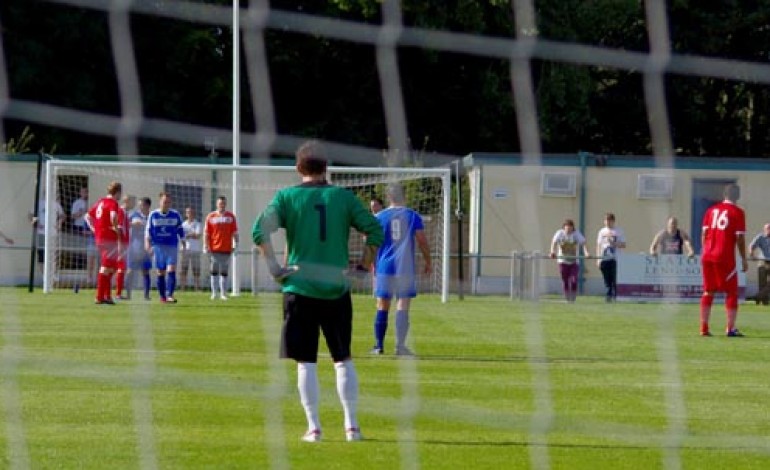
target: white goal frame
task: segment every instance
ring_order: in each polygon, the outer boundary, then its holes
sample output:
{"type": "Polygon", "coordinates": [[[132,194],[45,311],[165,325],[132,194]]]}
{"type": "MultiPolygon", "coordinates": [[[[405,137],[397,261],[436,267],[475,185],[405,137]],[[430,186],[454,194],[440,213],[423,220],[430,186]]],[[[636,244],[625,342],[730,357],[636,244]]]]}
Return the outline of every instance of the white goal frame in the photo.
{"type": "MultiPolygon", "coordinates": [[[[53,254],[55,250],[54,241],[55,211],[51,210],[56,200],[56,185],[55,176],[63,169],[76,170],[83,167],[101,167],[106,169],[133,170],[148,170],[148,174],[157,170],[173,170],[232,171],[234,175],[241,175],[241,171],[256,172],[262,171],[267,172],[296,173],[296,169],[292,166],[200,164],[188,163],[153,163],[130,161],[113,161],[61,160],[53,159],[46,162],[45,179],[45,202],[46,206],[45,241],[43,272],[43,293],[51,293],[54,288],[54,277],[50,267],[54,261],[53,254]]],[[[432,247],[434,254],[438,248],[441,260],[440,286],[441,302],[446,303],[449,297],[450,272],[451,174],[451,168],[389,167],[341,167],[331,166],[326,169],[330,179],[336,174],[368,174],[397,175],[394,181],[398,181],[398,175],[411,175],[416,174],[441,179],[442,218],[440,230],[442,239],[442,247],[432,247]]],[[[236,256],[232,261],[231,289],[233,295],[239,295],[241,282],[236,256]]],[[[250,238],[251,222],[243,221],[239,223],[242,243],[250,238]]],[[[238,207],[238,188],[231,185],[230,208],[238,207]]],[[[91,204],[103,195],[100,191],[92,196],[91,204]]],[[[206,214],[199,214],[202,219],[206,214]]]]}

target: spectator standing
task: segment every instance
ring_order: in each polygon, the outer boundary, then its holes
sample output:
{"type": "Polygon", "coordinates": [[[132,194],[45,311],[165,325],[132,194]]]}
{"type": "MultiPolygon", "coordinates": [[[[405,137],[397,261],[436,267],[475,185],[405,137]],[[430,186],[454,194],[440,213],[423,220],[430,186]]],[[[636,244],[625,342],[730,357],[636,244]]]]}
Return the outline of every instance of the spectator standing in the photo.
{"type": "Polygon", "coordinates": [[[319,385],[317,371],[319,332],[323,332],[335,368],[337,389],[344,413],[344,428],[347,441],[357,441],[362,439],[357,417],[358,379],[351,355],[352,305],[349,280],[343,275],[349,263],[348,244],[351,226],[367,237],[360,269],[368,269],[383,238],[382,230],[377,221],[351,191],[329,184],[326,179],[327,160],[321,144],[311,141],[301,145],[296,154],[296,168],[302,179],[301,184],[279,190],[253,226],[252,237],[264,257],[271,275],[282,284],[284,317],[282,336],[281,357],[296,360],[300,398],[308,423],[308,430],[301,439],[306,442],[319,442],[322,436],[319,412],[319,385]],[[285,228],[288,248],[288,262],[299,268],[296,272],[278,265],[270,237],[279,228],[285,228]]]}
{"type": "Polygon", "coordinates": [[[572,219],[565,219],[561,229],[557,230],[552,239],[550,249],[550,257],[557,260],[563,285],[563,291],[567,302],[573,302],[576,300],[579,269],[578,255],[581,254],[585,257],[589,257],[589,252],[586,244],[586,240],[580,231],[576,230],[572,219]]]}
{"type": "Polygon", "coordinates": [[[703,285],[703,293],[700,304],[700,335],[710,337],[709,320],[715,293],[722,292],[726,293],[725,306],[727,319],[726,326],[726,336],[731,337],[739,337],[744,335],[735,327],[738,311],[738,268],[745,272],[748,268],[746,255],[745,232],[745,213],[737,204],[740,197],[740,187],[734,183],[724,187],[724,201],[712,206],[705,212],[702,225],[702,252],[701,256],[703,285]],[[737,267],[735,253],[737,247],[743,266],[737,267]]]}
{"type": "Polygon", "coordinates": [[[688,256],[694,256],[694,250],[692,245],[690,236],[683,230],[678,227],[678,219],[672,216],[667,219],[666,228],[658,232],[653,239],[649,252],[652,255],[666,254],[673,255],[678,255],[685,254],[688,256]]]}
{"type": "MultiPolygon", "coordinates": [[[[86,279],[85,286],[89,287],[95,284],[97,265],[96,259],[97,255],[95,244],[94,234],[89,228],[85,220],[85,216],[89,208],[88,197],[89,199],[89,191],[87,187],[81,187],[79,193],[79,198],[72,202],[70,215],[72,222],[73,233],[83,242],[78,244],[84,252],[86,259],[86,279]]],[[[76,283],[75,288],[77,292],[80,286],[76,283]]]]}
{"type": "MultiPolygon", "coordinates": [[[[37,214],[29,213],[29,219],[35,231],[35,242],[37,253],[37,267],[40,275],[44,274],[43,266],[45,259],[45,233],[47,220],[46,207],[46,193],[44,189],[38,204],[37,214]]],[[[51,245],[55,247],[52,256],[52,274],[54,282],[58,281],[58,250],[56,247],[58,243],[58,238],[67,216],[58,200],[54,200],[52,206],[54,213],[54,224],[50,234],[53,239],[51,245]]]]}
{"type": "Polygon", "coordinates": [[[184,290],[188,288],[188,272],[192,277],[192,290],[198,290],[200,283],[200,260],[202,248],[202,241],[203,231],[201,222],[197,220],[195,210],[191,207],[185,208],[185,220],[182,225],[185,235],[185,237],[181,244],[180,263],[181,288],[184,290]]]}
{"type": "Polygon", "coordinates": [[[605,299],[606,302],[615,302],[617,295],[617,257],[621,250],[626,247],[626,241],[624,232],[621,228],[616,226],[615,214],[611,213],[606,213],[604,220],[604,226],[598,231],[597,240],[596,256],[600,258],[597,262],[603,277],[606,290],[605,299]]]}

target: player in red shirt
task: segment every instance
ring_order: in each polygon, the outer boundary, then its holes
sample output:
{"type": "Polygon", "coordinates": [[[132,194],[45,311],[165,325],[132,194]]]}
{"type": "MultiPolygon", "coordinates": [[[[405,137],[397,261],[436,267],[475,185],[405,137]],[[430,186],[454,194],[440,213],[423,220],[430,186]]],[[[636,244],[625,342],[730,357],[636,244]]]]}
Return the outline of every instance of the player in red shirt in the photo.
{"type": "Polygon", "coordinates": [[[116,268],[116,297],[122,300],[128,300],[130,296],[124,296],[123,292],[125,285],[125,277],[127,269],[127,260],[129,244],[130,228],[130,223],[128,217],[129,213],[133,210],[136,204],[136,196],[127,195],[122,197],[118,215],[118,223],[120,227],[120,249],[118,262],[116,268]]]}
{"type": "Polygon", "coordinates": [[[97,282],[96,303],[113,305],[114,303],[111,297],[111,284],[112,276],[117,268],[120,255],[120,248],[122,236],[119,215],[120,209],[118,204],[122,191],[122,184],[114,180],[108,186],[107,195],[95,203],[89,210],[85,216],[86,222],[90,229],[94,232],[96,245],[100,255],[100,267],[97,282]]]}
{"type": "Polygon", "coordinates": [[[745,213],[736,203],[740,196],[740,188],[735,183],[725,186],[723,202],[711,206],[706,212],[703,219],[701,240],[702,244],[702,259],[703,293],[700,304],[700,316],[701,322],[700,335],[710,337],[709,320],[715,292],[726,292],[725,306],[727,317],[726,336],[731,337],[744,336],[735,326],[738,309],[738,267],[736,263],[735,250],[737,246],[742,265],[740,269],[745,273],[748,268],[745,238],[745,213]]]}

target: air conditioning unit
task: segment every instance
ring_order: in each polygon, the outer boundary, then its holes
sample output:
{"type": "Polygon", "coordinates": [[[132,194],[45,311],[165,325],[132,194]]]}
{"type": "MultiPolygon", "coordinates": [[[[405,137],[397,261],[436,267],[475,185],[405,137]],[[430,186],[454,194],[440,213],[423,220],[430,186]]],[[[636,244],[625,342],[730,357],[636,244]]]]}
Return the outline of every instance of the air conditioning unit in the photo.
{"type": "Polygon", "coordinates": [[[541,196],[564,197],[576,197],[576,185],[577,174],[573,172],[541,172],[541,185],[540,192],[541,196]]]}
{"type": "Polygon", "coordinates": [[[673,194],[674,180],[673,176],[668,175],[650,174],[638,174],[637,198],[642,199],[662,199],[669,200],[673,198],[673,194]]]}

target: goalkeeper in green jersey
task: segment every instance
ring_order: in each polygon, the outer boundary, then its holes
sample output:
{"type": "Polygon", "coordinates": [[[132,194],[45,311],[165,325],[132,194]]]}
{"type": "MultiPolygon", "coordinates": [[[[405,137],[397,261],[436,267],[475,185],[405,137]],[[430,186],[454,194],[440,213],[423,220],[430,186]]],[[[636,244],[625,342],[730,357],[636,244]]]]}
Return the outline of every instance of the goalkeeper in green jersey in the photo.
{"type": "Polygon", "coordinates": [[[282,285],[284,312],[280,357],[296,360],[298,369],[298,389],[308,422],[308,429],[301,439],[307,442],[321,441],[321,427],[318,408],[319,388],[316,366],[320,332],[324,334],[335,368],[338,394],[344,411],[344,425],[347,441],[358,441],[362,438],[356,415],[358,381],[351,354],[352,308],[349,279],[345,276],[349,266],[348,243],[351,226],[366,236],[366,244],[362,259],[356,270],[366,272],[370,266],[378,247],[383,241],[383,231],[376,219],[350,190],[328,184],[326,178],[327,160],[320,142],[308,141],[296,151],[296,168],[302,179],[301,184],[279,190],[264,211],[253,223],[252,237],[264,257],[272,276],[282,285]],[[287,267],[280,267],[271,244],[270,235],[280,228],[285,229],[287,245],[287,267]]]}

